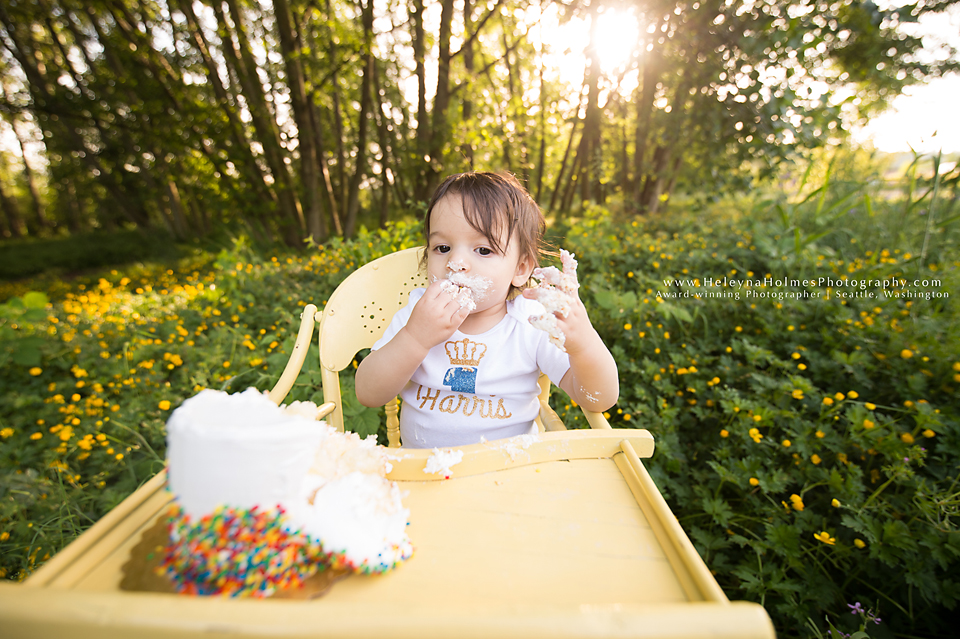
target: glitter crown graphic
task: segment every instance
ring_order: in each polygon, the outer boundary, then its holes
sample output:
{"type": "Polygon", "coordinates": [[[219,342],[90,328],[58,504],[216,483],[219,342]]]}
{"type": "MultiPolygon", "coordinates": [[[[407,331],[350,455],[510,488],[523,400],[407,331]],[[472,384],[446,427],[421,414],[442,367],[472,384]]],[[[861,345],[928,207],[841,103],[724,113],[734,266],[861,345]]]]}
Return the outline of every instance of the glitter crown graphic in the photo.
{"type": "Polygon", "coordinates": [[[445,343],[445,349],[452,365],[467,366],[477,366],[485,354],[487,348],[486,344],[474,342],[470,341],[467,337],[462,340],[454,341],[449,341],[445,343]]]}

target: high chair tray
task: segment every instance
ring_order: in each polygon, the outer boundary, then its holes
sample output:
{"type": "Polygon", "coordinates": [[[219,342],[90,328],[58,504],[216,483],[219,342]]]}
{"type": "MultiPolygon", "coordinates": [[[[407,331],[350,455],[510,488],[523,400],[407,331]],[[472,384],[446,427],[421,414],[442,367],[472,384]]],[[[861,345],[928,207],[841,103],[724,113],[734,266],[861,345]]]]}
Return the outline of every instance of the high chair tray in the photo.
{"type": "Polygon", "coordinates": [[[653,439],[643,430],[585,430],[548,433],[462,447],[463,460],[450,468],[450,479],[424,473],[431,450],[391,449],[393,468],[388,476],[400,484],[410,516],[409,535],[416,548],[413,558],[383,576],[350,575],[333,584],[322,596],[312,599],[266,599],[203,597],[121,590],[125,567],[146,533],[155,529],[171,499],[163,473],[153,478],[20,585],[0,583],[0,627],[8,637],[232,637],[550,637],[693,637],[772,638],[775,632],[761,605],[728,601],[662,498],[640,461],[652,453],[653,439]]]}

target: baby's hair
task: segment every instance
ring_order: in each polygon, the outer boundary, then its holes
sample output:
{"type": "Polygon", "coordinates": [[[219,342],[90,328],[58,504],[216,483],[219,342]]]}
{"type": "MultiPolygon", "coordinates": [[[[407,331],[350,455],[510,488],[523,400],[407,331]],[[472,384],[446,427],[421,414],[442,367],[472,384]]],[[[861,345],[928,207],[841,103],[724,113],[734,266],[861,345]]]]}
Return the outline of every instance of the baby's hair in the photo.
{"type": "Polygon", "coordinates": [[[429,243],[431,215],[437,203],[448,194],[461,196],[464,217],[471,226],[486,237],[498,252],[505,253],[510,243],[515,239],[518,243],[520,256],[532,259],[535,266],[539,266],[541,256],[545,254],[543,239],[546,225],[542,211],[520,182],[512,175],[505,173],[479,172],[469,172],[448,176],[436,190],[426,213],[424,224],[424,236],[429,243]],[[499,244],[506,229],[506,245],[499,244]]]}

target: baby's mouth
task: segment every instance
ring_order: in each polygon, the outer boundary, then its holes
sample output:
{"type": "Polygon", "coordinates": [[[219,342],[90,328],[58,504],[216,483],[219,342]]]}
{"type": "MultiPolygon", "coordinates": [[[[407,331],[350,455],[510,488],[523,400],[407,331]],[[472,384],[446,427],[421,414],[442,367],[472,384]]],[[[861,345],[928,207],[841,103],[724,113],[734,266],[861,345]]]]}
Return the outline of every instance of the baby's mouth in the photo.
{"type": "Polygon", "coordinates": [[[484,300],[493,284],[492,281],[479,275],[470,275],[460,272],[456,272],[448,275],[447,279],[454,284],[462,289],[468,290],[471,297],[475,303],[479,303],[484,300]]]}
{"type": "Polygon", "coordinates": [[[448,273],[446,278],[441,281],[442,290],[449,293],[459,302],[461,307],[468,307],[471,311],[475,309],[477,305],[485,299],[493,285],[492,281],[479,275],[471,275],[460,272],[448,273]]]}

